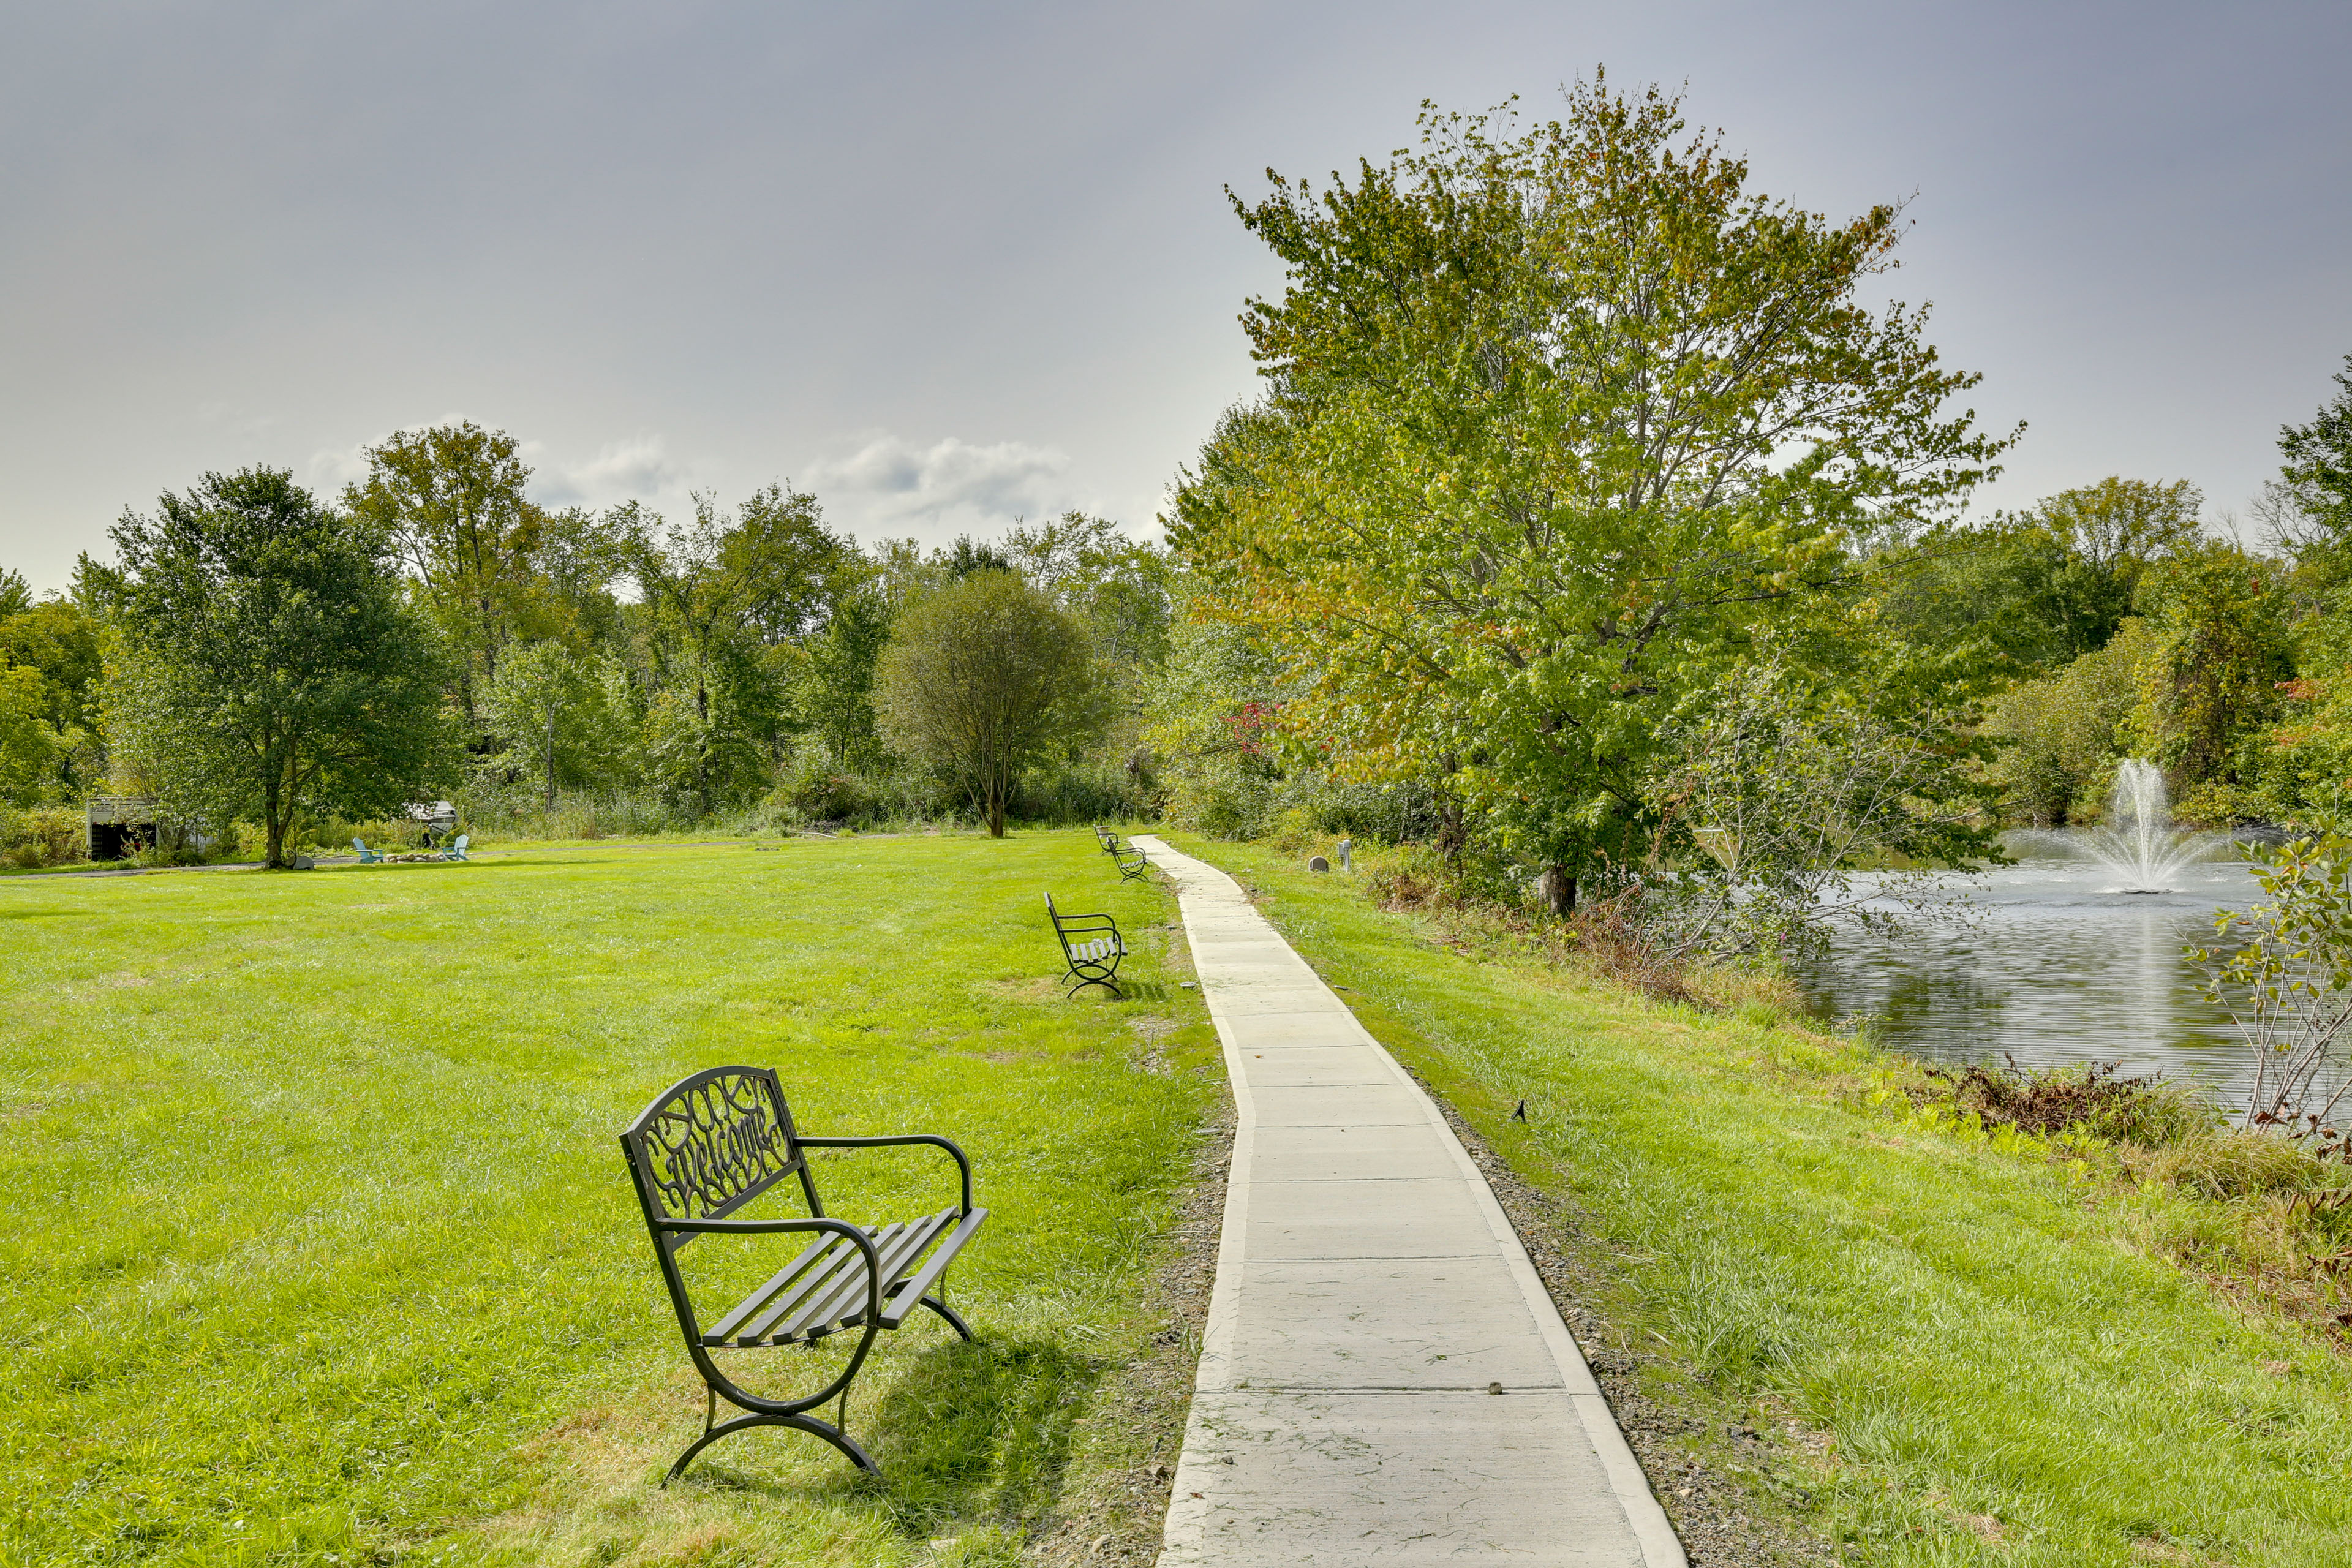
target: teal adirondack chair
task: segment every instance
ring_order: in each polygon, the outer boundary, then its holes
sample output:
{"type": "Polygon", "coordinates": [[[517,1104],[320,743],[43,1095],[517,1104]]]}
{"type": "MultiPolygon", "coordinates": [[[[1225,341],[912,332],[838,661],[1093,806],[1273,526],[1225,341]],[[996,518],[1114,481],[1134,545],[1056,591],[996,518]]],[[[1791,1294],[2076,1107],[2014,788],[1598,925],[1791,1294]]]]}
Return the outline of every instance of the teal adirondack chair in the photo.
{"type": "Polygon", "coordinates": [[[469,835],[459,835],[445,852],[445,858],[453,861],[465,861],[468,858],[467,852],[469,842],[469,835]]]}
{"type": "Polygon", "coordinates": [[[357,852],[361,865],[383,863],[383,858],[381,855],[368,847],[361,838],[353,837],[352,846],[357,852]]]}

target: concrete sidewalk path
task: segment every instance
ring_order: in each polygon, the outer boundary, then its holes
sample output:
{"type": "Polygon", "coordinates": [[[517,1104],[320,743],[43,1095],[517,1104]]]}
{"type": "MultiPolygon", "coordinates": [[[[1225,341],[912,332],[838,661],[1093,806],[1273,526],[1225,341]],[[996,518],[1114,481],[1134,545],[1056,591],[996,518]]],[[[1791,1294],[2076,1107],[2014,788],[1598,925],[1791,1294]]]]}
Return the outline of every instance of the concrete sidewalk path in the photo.
{"type": "Polygon", "coordinates": [[[1433,1103],[1223,873],[1149,837],[1135,841],[1175,883],[1201,985],[1223,1042],[1238,1117],[1211,1310],[1160,1563],[1167,1568],[1503,1563],[1596,1568],[1684,1568],[1685,1558],[1583,1360],[1495,1196],[1433,1103]]]}

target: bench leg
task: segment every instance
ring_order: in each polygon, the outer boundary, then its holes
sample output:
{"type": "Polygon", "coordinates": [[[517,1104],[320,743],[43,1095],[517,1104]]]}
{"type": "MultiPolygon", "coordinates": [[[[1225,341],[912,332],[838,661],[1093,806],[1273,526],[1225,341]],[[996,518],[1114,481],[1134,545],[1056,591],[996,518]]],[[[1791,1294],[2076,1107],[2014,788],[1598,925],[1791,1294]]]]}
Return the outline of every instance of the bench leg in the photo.
{"type": "Polygon", "coordinates": [[[879,1466],[846,1434],[835,1426],[808,1416],[754,1414],[741,1416],[709,1429],[678,1458],[664,1479],[663,1487],[678,1478],[697,1454],[720,1437],[754,1426],[771,1426],[786,1427],[809,1433],[831,1444],[861,1469],[879,1477],[879,1466]]]}
{"type": "Polygon", "coordinates": [[[968,1342],[976,1342],[976,1337],[964,1321],[942,1300],[928,1296],[919,1299],[920,1304],[929,1309],[941,1317],[968,1342]]]}
{"type": "Polygon", "coordinates": [[[1113,995],[1124,999],[1123,994],[1116,984],[1117,963],[1113,963],[1107,968],[1097,961],[1086,961],[1072,965],[1066,969],[1063,979],[1076,982],[1066,990],[1066,999],[1073,997],[1081,990],[1089,985],[1101,985],[1110,991],[1113,995]]]}

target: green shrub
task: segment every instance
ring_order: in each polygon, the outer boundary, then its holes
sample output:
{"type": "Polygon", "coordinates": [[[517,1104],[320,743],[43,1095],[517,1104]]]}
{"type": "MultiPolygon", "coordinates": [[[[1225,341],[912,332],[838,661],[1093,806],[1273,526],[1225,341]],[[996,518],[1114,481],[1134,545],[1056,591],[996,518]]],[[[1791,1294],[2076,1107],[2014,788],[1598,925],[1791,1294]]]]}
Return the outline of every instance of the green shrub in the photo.
{"type": "Polygon", "coordinates": [[[1318,781],[1303,805],[1316,828],[1325,835],[1388,843],[1425,840],[1433,836],[1437,826],[1436,798],[1428,785],[1416,782],[1382,784],[1318,781]]]}
{"type": "Polygon", "coordinates": [[[1184,771],[1175,778],[1165,810],[1171,823],[1216,839],[1237,841],[1258,837],[1279,810],[1283,782],[1257,770],[1225,763],[1184,771]]]}
{"type": "MultiPolygon", "coordinates": [[[[2157,1077],[2125,1077],[2115,1063],[2092,1063],[2081,1068],[2021,1068],[2012,1060],[2005,1067],[1981,1065],[1969,1068],[1952,1079],[1954,1102],[1977,1111],[1989,1122],[2005,1123],[2042,1137],[2080,1130],[2105,1141],[2151,1149],[2199,1140],[2219,1129],[2221,1116],[2189,1087],[2157,1077]]],[[[1929,1068],[1932,1077],[1949,1077],[1941,1068],[1929,1068]]]]}
{"type": "Polygon", "coordinates": [[[2157,1157],[2147,1163],[2143,1174],[2219,1200],[2277,1192],[2302,1192],[2319,1184],[2326,1173],[2299,1142],[2273,1133],[2210,1127],[2196,1131],[2157,1151],[2157,1157]]]}
{"type": "Polygon", "coordinates": [[[1994,702],[1983,729],[2008,742],[1991,773],[2004,789],[2004,808],[2009,817],[2047,826],[2097,817],[2116,758],[2125,751],[2143,673],[2163,652],[2157,634],[2139,620],[2126,620],[2113,641],[2045,678],[2018,683],[1994,702]]]}
{"type": "Polygon", "coordinates": [[[535,789],[478,779],[456,801],[461,831],[479,836],[527,839],[596,839],[610,837],[640,837],[696,830],[701,820],[686,805],[655,788],[559,791],[554,813],[546,812],[542,795],[535,789]]]}
{"type": "Polygon", "coordinates": [[[772,804],[802,823],[845,822],[873,816],[875,794],[855,772],[834,764],[830,759],[815,752],[803,752],[780,781],[771,798],[772,804]]]}
{"type": "Polygon", "coordinates": [[[1251,765],[1224,762],[1180,772],[1175,777],[1164,813],[1171,825],[1225,840],[1260,839],[1280,829],[1302,845],[1310,837],[1349,837],[1370,842],[1396,843],[1428,839],[1436,828],[1435,799],[1426,785],[1416,783],[1385,784],[1341,783],[1320,772],[1302,771],[1280,777],[1251,765]],[[1298,817],[1286,828],[1277,828],[1292,812],[1298,817]]]}
{"type": "Polygon", "coordinates": [[[22,809],[0,805],[0,859],[16,868],[27,868],[81,861],[87,858],[87,828],[84,814],[77,808],[54,806],[22,809]]]}
{"type": "Polygon", "coordinates": [[[1062,826],[1131,820],[1153,816],[1138,781],[1125,767],[1113,763],[1087,763],[1036,770],[1024,776],[1013,794],[1011,815],[1018,820],[1034,825],[1062,826]]]}

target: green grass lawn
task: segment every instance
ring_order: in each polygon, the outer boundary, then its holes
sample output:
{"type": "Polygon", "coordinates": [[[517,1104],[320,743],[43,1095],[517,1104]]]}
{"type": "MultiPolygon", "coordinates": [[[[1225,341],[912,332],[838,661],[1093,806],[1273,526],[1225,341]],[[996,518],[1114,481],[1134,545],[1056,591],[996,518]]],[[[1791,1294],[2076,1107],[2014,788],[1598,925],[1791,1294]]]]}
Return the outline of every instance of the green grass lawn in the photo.
{"type": "Polygon", "coordinates": [[[1175,835],[1182,846],[1263,889],[1267,912],[1402,1058],[1448,1098],[1519,1171],[1584,1214],[1606,1249],[1599,1305],[1666,1404],[1785,1435],[1762,1463],[1815,1530],[1844,1542],[1844,1561],[1867,1563],[2092,1565],[2192,1563],[2343,1568],[2352,1554],[2352,1363],[2320,1335],[2232,1305],[2210,1284],[2153,1254],[2147,1238],[2194,1231],[2196,1204],[2174,1192],[2122,1193],[1974,1141],[1923,1130],[1847,1089],[1874,1067],[1868,1052],[1782,1026],[1763,1008],[1731,1016],[1656,1005],[1500,954],[1446,951],[1423,921],[1378,911],[1341,877],[1309,877],[1292,858],[1175,835]]]}
{"type": "MultiPolygon", "coordinates": [[[[0,882],[0,1181],[5,1181],[0,1552],[10,1563],[572,1563],[883,1564],[1009,1561],[1018,1532],[1089,1468],[1129,1462],[1088,1425],[1097,1388],[1150,1332],[1139,1286],[1221,1093],[1213,1038],[1195,997],[1170,979],[1172,900],[1154,887],[1122,884],[1087,833],[790,841],[779,849],[606,846],[478,856],[471,864],[0,882]],[[778,1067],[809,1132],[944,1131],[970,1151],[991,1222],[954,1272],[954,1298],[986,1342],[966,1349],[927,1313],[881,1344],[852,1398],[849,1424],[888,1473],[874,1486],[814,1438],[769,1431],[727,1439],[667,1492],[654,1484],[703,1415],[614,1139],[655,1091],[694,1068],[733,1061],[778,1067]],[[1051,888],[1067,910],[1112,910],[1139,940],[1129,1001],[1064,1000],[1039,893],[1051,888]]],[[[828,1208],[849,1217],[891,1218],[952,1199],[943,1159],[891,1151],[820,1160],[828,1208]]],[[[688,1256],[719,1299],[775,1267],[751,1244],[702,1242],[688,1256]]],[[[824,1355],[786,1350],[762,1358],[781,1381],[824,1376],[824,1355]]]]}

